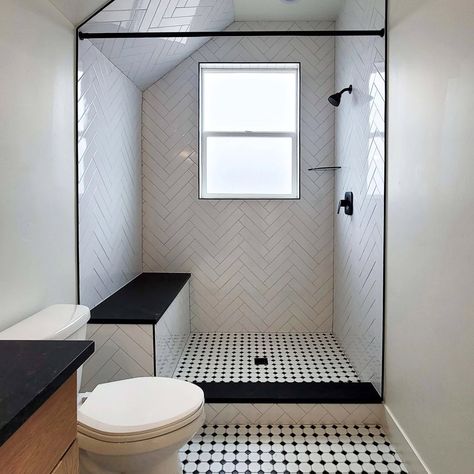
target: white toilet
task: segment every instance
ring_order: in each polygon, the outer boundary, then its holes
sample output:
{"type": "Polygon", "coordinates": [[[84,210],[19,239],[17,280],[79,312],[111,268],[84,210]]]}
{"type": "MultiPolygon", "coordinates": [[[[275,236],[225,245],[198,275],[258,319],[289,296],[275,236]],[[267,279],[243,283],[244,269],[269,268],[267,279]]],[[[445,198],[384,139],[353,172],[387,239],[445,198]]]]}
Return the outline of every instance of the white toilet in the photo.
{"type": "MultiPolygon", "coordinates": [[[[204,394],[200,388],[190,383],[174,379],[154,377],[142,377],[98,385],[91,393],[79,395],[78,414],[78,440],[80,451],[80,474],[177,474],[182,472],[178,456],[179,449],[191,439],[204,423],[204,394]]],[[[0,333],[0,339],[19,340],[86,340],[86,324],[91,314],[87,307],[78,305],[54,305],[24,320],[0,333]]],[[[82,370],[78,370],[78,391],[80,386],[82,370]]]]}

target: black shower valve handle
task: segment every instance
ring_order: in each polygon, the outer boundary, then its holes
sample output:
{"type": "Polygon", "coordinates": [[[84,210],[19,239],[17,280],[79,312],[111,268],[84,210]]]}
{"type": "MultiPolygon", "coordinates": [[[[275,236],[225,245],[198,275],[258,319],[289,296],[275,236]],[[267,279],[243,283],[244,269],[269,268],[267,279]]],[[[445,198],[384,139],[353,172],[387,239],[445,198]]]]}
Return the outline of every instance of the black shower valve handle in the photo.
{"type": "Polygon", "coordinates": [[[343,207],[345,211],[346,215],[347,214],[346,209],[350,206],[350,202],[344,199],[342,200],[340,200],[338,206],[337,214],[340,214],[341,207],[343,207]]]}
{"type": "Polygon", "coordinates": [[[343,206],[346,215],[353,215],[353,193],[351,192],[347,192],[345,193],[345,197],[344,199],[339,201],[338,207],[337,214],[340,214],[340,211],[343,206]]]}
{"type": "Polygon", "coordinates": [[[345,207],[346,203],[346,201],[344,200],[340,200],[338,205],[337,214],[340,214],[341,207],[345,207]]]}

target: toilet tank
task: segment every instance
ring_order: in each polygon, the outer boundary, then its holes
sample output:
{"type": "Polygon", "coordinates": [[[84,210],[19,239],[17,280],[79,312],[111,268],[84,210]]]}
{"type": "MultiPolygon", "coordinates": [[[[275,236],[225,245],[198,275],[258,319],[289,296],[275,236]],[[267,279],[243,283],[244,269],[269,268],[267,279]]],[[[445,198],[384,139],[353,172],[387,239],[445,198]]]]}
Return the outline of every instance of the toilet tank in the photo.
{"type": "Polygon", "coordinates": [[[90,310],[85,306],[80,305],[59,304],[48,307],[39,312],[0,332],[0,340],[82,340],[86,339],[86,331],[87,323],[90,318],[90,310]]]}
{"type": "MultiPolygon", "coordinates": [[[[90,310],[86,306],[65,304],[59,304],[48,307],[39,312],[0,332],[0,340],[85,340],[87,324],[90,318],[90,310]]],[[[78,391],[81,384],[82,367],[78,371],[78,391]]]]}

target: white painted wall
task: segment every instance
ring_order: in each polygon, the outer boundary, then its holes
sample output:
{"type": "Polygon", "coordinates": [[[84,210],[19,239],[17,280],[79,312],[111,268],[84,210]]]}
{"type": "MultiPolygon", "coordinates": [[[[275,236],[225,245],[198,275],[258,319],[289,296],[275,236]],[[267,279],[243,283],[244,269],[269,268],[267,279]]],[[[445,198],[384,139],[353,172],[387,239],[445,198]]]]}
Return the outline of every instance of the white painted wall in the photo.
{"type": "Polygon", "coordinates": [[[386,404],[431,471],[436,474],[454,473],[465,474],[472,472],[472,451],[474,436],[474,271],[474,205],[473,178],[474,52],[473,48],[474,4],[471,0],[398,0],[391,2],[389,48],[389,121],[386,352],[386,404]]]}
{"type": "Polygon", "coordinates": [[[72,303],[76,302],[74,188],[74,91],[73,75],[74,67],[74,34],[72,25],[46,0],[3,0],[0,21],[0,229],[0,330],[53,303],[72,303]]]}

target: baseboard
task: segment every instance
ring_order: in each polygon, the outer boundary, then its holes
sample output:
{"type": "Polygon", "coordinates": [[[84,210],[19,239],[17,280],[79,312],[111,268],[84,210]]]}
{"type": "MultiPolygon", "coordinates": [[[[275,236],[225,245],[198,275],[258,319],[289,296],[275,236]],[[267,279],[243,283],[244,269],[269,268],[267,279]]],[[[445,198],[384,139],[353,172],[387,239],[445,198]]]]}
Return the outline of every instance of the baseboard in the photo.
{"type": "Polygon", "coordinates": [[[420,455],[407,435],[389,408],[384,404],[384,415],[383,425],[388,438],[400,456],[405,466],[410,474],[432,474],[422,459],[420,455]]]}

